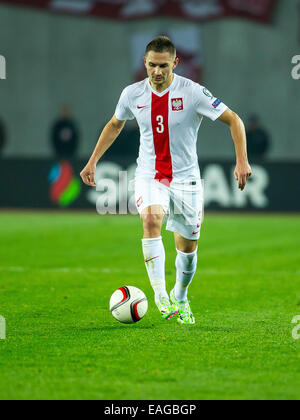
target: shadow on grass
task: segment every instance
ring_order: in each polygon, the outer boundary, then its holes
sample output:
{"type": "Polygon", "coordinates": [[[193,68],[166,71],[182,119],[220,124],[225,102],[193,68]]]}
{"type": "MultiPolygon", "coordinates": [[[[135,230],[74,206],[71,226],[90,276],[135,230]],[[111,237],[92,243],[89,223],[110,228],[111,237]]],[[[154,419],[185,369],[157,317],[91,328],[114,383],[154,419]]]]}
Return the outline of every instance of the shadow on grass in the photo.
{"type": "Polygon", "coordinates": [[[127,332],[139,330],[151,330],[155,328],[155,326],[130,325],[112,325],[110,326],[105,326],[99,327],[101,326],[89,327],[86,328],[82,327],[77,327],[75,331],[83,333],[88,332],[94,332],[119,331],[125,331],[127,332]]]}
{"type": "Polygon", "coordinates": [[[116,325],[114,326],[107,326],[99,328],[97,329],[100,331],[110,331],[121,330],[125,331],[145,330],[150,330],[154,328],[155,328],[155,325],[151,326],[133,325],[116,325]]]}

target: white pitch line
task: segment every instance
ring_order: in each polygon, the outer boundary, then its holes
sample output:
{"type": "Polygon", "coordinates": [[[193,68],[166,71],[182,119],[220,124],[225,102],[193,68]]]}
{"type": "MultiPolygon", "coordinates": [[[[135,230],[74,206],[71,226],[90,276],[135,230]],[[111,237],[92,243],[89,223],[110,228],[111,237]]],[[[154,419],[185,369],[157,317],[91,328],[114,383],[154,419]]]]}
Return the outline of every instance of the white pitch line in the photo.
{"type": "Polygon", "coordinates": [[[28,268],[22,267],[0,267],[0,271],[7,271],[18,272],[22,272],[26,270],[28,268]]]}
{"type": "Polygon", "coordinates": [[[201,274],[212,275],[216,275],[220,274],[225,275],[239,275],[243,274],[262,275],[267,275],[265,274],[274,275],[281,275],[279,276],[288,275],[300,275],[300,271],[290,271],[286,270],[282,271],[266,270],[221,270],[213,269],[201,270],[201,267],[199,270],[200,275],[201,274]]]}
{"type": "Polygon", "coordinates": [[[99,268],[85,268],[75,267],[69,268],[71,267],[51,268],[46,268],[24,267],[5,267],[1,266],[0,271],[5,272],[3,271],[10,272],[17,272],[34,271],[50,273],[85,273],[89,272],[94,273],[102,273],[106,274],[115,273],[126,273],[139,272],[136,270],[121,269],[99,268]]]}
{"type": "MultiPolygon", "coordinates": [[[[104,274],[123,273],[127,273],[131,274],[144,273],[144,269],[138,270],[131,269],[105,268],[94,268],[70,267],[52,268],[18,267],[8,267],[0,266],[0,272],[18,272],[33,271],[47,273],[56,273],[60,274],[69,273],[100,273],[104,274]]],[[[284,271],[252,270],[228,270],[208,269],[204,269],[199,268],[199,275],[203,274],[204,275],[250,275],[277,275],[281,276],[288,275],[293,275],[300,276],[300,271],[290,271],[286,270],[284,271]]]]}

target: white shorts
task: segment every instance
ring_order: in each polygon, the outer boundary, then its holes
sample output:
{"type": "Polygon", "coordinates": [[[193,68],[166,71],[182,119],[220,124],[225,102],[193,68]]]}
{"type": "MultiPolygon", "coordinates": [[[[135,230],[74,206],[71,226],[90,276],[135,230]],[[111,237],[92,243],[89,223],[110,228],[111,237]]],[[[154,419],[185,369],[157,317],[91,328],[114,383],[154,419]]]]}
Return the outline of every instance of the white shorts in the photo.
{"type": "Polygon", "coordinates": [[[137,178],[135,181],[135,195],[137,208],[140,215],[147,207],[155,205],[160,205],[163,209],[168,219],[166,229],[179,234],[183,237],[190,240],[198,240],[200,237],[200,232],[204,214],[204,198],[202,181],[200,179],[183,183],[176,183],[172,182],[170,186],[165,185],[156,180],[143,178],[137,178]]]}

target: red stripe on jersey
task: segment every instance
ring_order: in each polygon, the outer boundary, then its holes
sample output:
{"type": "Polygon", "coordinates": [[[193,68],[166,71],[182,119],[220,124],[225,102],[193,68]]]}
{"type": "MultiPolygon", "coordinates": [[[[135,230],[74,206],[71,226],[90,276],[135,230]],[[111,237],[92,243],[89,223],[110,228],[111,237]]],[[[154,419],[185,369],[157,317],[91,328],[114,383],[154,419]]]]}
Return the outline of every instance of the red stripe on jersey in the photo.
{"type": "Polygon", "coordinates": [[[170,183],[173,178],[172,162],[170,149],[169,126],[169,93],[165,94],[162,98],[152,93],[152,109],[151,114],[155,153],[156,155],[156,161],[155,168],[157,172],[155,178],[155,179],[163,182],[164,180],[170,183]]]}

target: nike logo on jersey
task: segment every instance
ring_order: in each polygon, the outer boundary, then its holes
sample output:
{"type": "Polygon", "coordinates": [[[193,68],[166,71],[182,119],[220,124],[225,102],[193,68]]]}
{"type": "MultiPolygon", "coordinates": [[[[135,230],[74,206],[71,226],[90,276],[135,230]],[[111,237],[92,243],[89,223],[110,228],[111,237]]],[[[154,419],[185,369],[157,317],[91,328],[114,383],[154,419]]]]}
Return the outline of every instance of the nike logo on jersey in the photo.
{"type": "Polygon", "coordinates": [[[156,257],[154,257],[145,261],[145,263],[147,263],[160,257],[158,256],[156,257]]]}
{"type": "Polygon", "coordinates": [[[143,197],[141,196],[137,201],[137,207],[139,208],[143,203],[143,197]]]}
{"type": "Polygon", "coordinates": [[[196,231],[198,232],[194,232],[191,234],[195,235],[199,233],[201,231],[196,231]]]}
{"type": "Polygon", "coordinates": [[[149,107],[147,106],[137,106],[137,109],[143,109],[149,107]]]}

